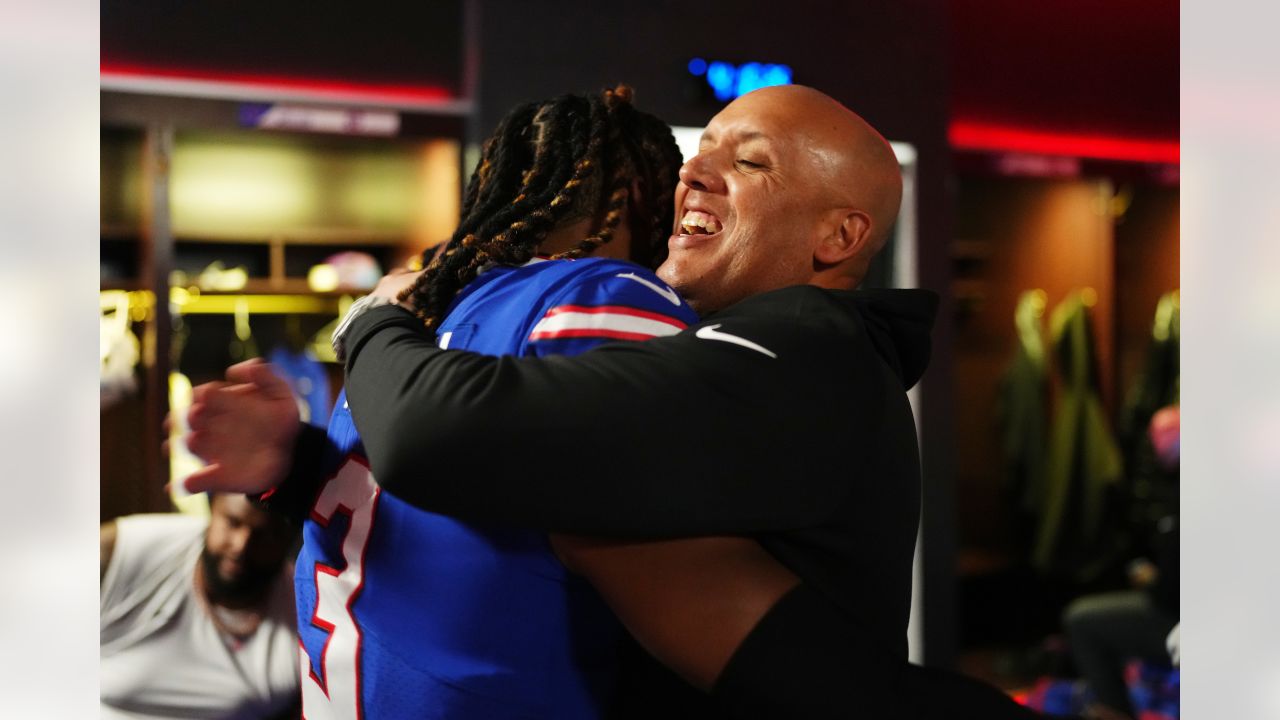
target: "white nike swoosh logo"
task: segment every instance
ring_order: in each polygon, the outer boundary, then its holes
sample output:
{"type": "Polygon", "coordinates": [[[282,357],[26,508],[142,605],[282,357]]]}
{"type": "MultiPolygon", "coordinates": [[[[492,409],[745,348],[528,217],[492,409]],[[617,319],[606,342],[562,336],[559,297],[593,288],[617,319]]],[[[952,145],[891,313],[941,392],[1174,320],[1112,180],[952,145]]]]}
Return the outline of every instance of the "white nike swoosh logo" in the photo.
{"type": "Polygon", "coordinates": [[[759,352],[771,358],[777,359],[777,354],[758,344],[735,335],[722,332],[716,330],[721,324],[700,327],[695,333],[696,337],[702,339],[717,340],[734,344],[759,352]]]}
{"type": "Polygon", "coordinates": [[[630,279],[640,283],[659,294],[674,305],[678,307],[681,303],[680,296],[671,288],[660,286],[644,278],[633,273],[619,273],[616,277],[630,279]]]}

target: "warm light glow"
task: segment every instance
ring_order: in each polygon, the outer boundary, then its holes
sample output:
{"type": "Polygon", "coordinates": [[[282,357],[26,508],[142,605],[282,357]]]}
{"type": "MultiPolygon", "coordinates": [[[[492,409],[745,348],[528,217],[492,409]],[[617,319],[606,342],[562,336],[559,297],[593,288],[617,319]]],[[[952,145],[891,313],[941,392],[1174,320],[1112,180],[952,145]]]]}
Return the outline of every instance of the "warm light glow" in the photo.
{"type": "Polygon", "coordinates": [[[311,267],[308,273],[307,282],[311,290],[318,292],[328,292],[336,290],[339,284],[339,276],[337,271],[332,265],[326,264],[318,264],[311,267]]]}
{"type": "Polygon", "coordinates": [[[174,231],[183,236],[267,235],[291,229],[325,227],[360,228],[374,231],[410,228],[423,200],[415,154],[400,148],[330,147],[308,142],[306,138],[239,133],[193,132],[180,136],[174,147],[170,188],[174,231]]]}
{"type": "Polygon", "coordinates": [[[175,230],[180,232],[207,230],[245,230],[249,228],[297,224],[312,216],[320,205],[321,198],[308,156],[298,147],[238,144],[194,139],[175,144],[171,174],[171,206],[175,230]]]}
{"type": "Polygon", "coordinates": [[[233,315],[237,313],[252,315],[261,314],[330,314],[337,315],[341,305],[336,299],[311,295],[272,295],[252,294],[230,295],[206,295],[188,296],[186,302],[175,305],[175,311],[182,315],[208,314],[225,315],[233,315]]]}
{"type": "Polygon", "coordinates": [[[417,181],[420,195],[417,199],[418,213],[415,223],[415,248],[434,244],[448,239],[460,220],[461,188],[458,171],[461,160],[460,144],[451,140],[438,140],[425,143],[419,156],[417,181]]]}
{"type": "Polygon", "coordinates": [[[417,208],[423,201],[423,189],[419,182],[415,157],[408,152],[401,154],[377,154],[369,152],[349,152],[342,168],[334,166],[330,174],[336,185],[339,181],[342,194],[334,199],[339,202],[335,209],[358,226],[385,228],[407,228],[417,213],[417,208]]]}
{"type": "Polygon", "coordinates": [[[1112,160],[1158,163],[1178,163],[1180,158],[1180,144],[1176,141],[1046,132],[1017,127],[954,120],[949,127],[949,140],[954,149],[993,152],[1012,152],[1112,160]]]}

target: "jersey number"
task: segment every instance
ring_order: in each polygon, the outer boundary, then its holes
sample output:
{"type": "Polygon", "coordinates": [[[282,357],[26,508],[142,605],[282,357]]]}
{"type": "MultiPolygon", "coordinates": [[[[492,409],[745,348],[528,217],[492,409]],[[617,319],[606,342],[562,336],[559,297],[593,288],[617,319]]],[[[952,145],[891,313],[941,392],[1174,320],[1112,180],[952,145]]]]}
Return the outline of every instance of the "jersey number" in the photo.
{"type": "Polygon", "coordinates": [[[302,675],[304,716],[309,720],[349,719],[362,717],[360,698],[359,657],[361,633],[352,613],[352,607],[363,585],[363,564],[380,492],[364,459],[352,455],[323,489],[311,513],[312,520],[327,528],[335,515],[347,515],[350,523],[340,546],[346,568],[341,570],[316,562],[314,570],[317,604],[310,622],[330,634],[321,652],[319,669],[314,667],[305,649],[300,647],[302,675]]]}

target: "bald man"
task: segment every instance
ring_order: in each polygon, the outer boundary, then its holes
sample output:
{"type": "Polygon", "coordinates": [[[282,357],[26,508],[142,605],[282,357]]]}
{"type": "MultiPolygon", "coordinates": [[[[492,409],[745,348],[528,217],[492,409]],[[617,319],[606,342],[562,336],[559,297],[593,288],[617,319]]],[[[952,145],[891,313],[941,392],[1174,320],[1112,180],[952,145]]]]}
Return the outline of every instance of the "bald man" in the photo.
{"type": "Polygon", "coordinates": [[[806,285],[835,290],[851,290],[859,284],[876,252],[884,246],[897,215],[903,187],[897,161],[887,141],[862,119],[819,91],[798,85],[759,89],[733,102],[711,120],[701,139],[698,154],[684,165],[676,197],[678,222],[684,223],[669,240],[669,258],[659,269],[659,276],[682,294],[694,309],[705,316],[753,295],[790,286],[806,285]],[[711,234],[695,224],[709,218],[718,232],[711,234]]]}
{"type": "MultiPolygon", "coordinates": [[[[667,339],[602,347],[575,358],[518,359],[439,350],[407,308],[393,304],[371,310],[348,324],[347,392],[382,490],[432,512],[558,532],[556,544],[567,564],[588,576],[642,644],[696,686],[711,689],[734,716],[825,717],[860,711],[871,717],[964,717],[971,699],[975,717],[1017,716],[1016,707],[957,678],[926,675],[905,663],[912,562],[919,510],[918,450],[907,392],[926,366],[935,298],[921,291],[854,291],[889,234],[902,196],[897,163],[887,142],[859,117],[817,90],[786,85],[754,91],[730,104],[709,123],[697,155],[681,168],[670,254],[658,274],[689,301],[705,321],[667,339]]],[[[406,272],[385,278],[374,293],[393,300],[414,276],[406,272]]]]}
{"type": "MultiPolygon", "coordinates": [[[[925,369],[935,298],[921,291],[854,291],[891,232],[902,194],[897,162],[887,142],[860,117],[811,87],[787,86],[758,90],[731,103],[709,123],[696,156],[683,165],[669,256],[657,273],[706,319],[678,335],[652,342],[608,346],[575,358],[529,360],[438,351],[403,308],[384,307],[350,324],[347,376],[351,408],[365,435],[374,475],[384,490],[434,512],[596,537],[747,536],[637,543],[558,539],[566,562],[590,578],[641,643],[695,684],[712,689],[735,716],[778,717],[844,716],[861,710],[869,717],[1017,717],[1023,714],[1012,702],[960,678],[906,666],[906,633],[919,502],[918,447],[906,391],[925,369]]],[[[409,278],[391,276],[375,292],[393,298],[409,278]]]]}

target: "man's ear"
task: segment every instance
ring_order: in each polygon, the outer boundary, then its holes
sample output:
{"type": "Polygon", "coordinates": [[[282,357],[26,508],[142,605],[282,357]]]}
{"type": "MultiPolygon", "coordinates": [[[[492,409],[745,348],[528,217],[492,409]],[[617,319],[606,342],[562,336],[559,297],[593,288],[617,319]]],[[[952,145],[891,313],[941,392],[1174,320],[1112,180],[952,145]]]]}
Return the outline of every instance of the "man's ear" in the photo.
{"type": "Polygon", "coordinates": [[[866,247],[869,241],[871,230],[871,220],[868,214],[860,210],[841,210],[842,216],[829,234],[820,241],[814,251],[814,259],[823,265],[838,265],[860,254],[866,247]]]}

